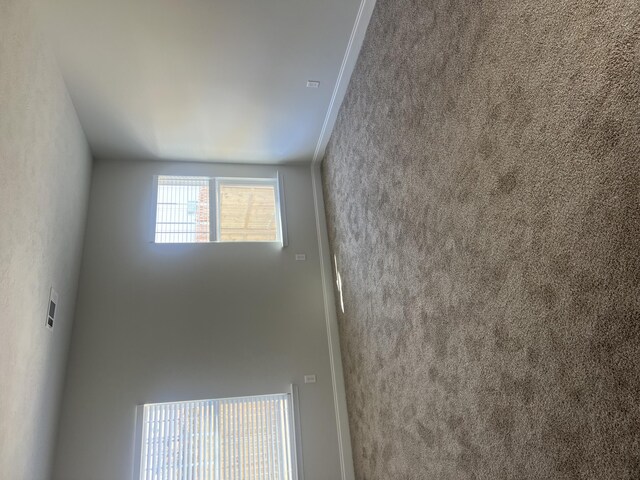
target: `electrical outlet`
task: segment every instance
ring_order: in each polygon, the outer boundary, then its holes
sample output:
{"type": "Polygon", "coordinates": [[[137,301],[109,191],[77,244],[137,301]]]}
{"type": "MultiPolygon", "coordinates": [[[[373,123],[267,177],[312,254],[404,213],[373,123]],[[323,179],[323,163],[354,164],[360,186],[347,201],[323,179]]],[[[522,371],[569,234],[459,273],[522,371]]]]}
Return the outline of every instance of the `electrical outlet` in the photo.
{"type": "Polygon", "coordinates": [[[295,260],[298,261],[306,261],[306,254],[295,254],[295,260]]]}
{"type": "Polygon", "coordinates": [[[309,384],[316,383],[316,375],[305,375],[304,378],[304,382],[305,384],[309,384]]]}

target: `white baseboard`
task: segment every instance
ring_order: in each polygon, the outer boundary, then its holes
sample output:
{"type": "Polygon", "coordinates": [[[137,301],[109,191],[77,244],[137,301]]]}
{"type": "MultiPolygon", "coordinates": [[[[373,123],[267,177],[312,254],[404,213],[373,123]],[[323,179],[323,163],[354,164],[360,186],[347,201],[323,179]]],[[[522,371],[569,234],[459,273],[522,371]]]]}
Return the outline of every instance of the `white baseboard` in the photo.
{"type": "Polygon", "coordinates": [[[319,249],[325,313],[334,401],[338,439],[337,437],[339,451],[342,480],[354,480],[355,478],[347,409],[345,388],[339,339],[337,316],[335,308],[335,301],[332,271],[326,221],[320,169],[320,163],[311,166],[311,171],[317,232],[319,249]]]}
{"type": "Polygon", "coordinates": [[[322,160],[341,106],[352,74],[358,58],[360,51],[373,10],[375,6],[376,0],[361,0],[357,15],[345,53],[334,89],[312,160],[313,165],[322,162],[322,160]]]}

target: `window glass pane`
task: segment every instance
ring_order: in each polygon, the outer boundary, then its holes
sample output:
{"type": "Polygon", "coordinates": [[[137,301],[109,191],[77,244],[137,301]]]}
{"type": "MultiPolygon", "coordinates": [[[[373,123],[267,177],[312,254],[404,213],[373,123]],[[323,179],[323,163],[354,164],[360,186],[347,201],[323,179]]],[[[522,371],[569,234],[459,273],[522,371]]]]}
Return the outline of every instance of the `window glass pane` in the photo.
{"type": "Polygon", "coordinates": [[[155,242],[160,243],[182,243],[209,242],[210,223],[209,216],[209,179],[205,177],[159,176],[158,181],[155,242]]]}
{"type": "Polygon", "coordinates": [[[235,181],[223,181],[218,182],[218,239],[223,242],[244,241],[260,241],[271,242],[278,241],[278,226],[276,210],[276,188],[275,181],[271,182],[242,183],[235,181]]]}

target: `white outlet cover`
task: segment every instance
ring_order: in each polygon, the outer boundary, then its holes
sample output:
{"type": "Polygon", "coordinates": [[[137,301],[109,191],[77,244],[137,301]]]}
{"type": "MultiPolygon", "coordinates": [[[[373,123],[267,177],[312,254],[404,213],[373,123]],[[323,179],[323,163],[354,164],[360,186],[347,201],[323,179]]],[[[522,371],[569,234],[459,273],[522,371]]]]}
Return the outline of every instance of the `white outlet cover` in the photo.
{"type": "Polygon", "coordinates": [[[295,260],[298,261],[306,261],[306,254],[295,254],[295,260]]]}
{"type": "Polygon", "coordinates": [[[316,375],[305,375],[304,378],[304,383],[307,384],[316,383],[316,375]]]}

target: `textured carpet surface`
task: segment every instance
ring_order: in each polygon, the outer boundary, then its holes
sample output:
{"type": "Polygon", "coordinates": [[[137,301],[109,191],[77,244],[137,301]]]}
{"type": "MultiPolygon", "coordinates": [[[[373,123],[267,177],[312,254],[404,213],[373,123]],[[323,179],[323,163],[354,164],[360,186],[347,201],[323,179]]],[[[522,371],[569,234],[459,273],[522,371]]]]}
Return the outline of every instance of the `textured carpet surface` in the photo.
{"type": "Polygon", "coordinates": [[[436,1],[378,0],[362,51],[322,167],[331,245],[341,279],[344,311],[337,304],[357,479],[639,479],[640,475],[640,5],[636,0],[436,1]]]}

